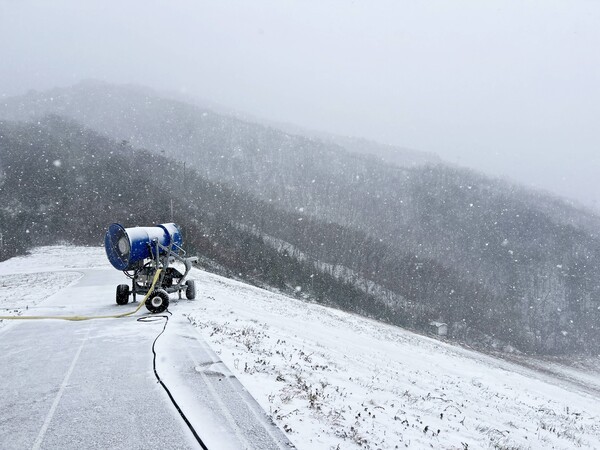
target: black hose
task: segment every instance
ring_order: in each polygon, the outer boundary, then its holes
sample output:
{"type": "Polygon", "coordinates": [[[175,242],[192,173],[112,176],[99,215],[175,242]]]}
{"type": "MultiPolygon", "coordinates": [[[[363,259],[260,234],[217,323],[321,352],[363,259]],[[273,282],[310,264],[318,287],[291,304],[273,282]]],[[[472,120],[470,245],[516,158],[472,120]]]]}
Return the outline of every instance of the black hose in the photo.
{"type": "MultiPolygon", "coordinates": [[[[172,403],[192,433],[198,443],[203,450],[208,450],[208,448],[198,434],[193,426],[177,403],[170,391],[158,374],[156,367],[156,361],[157,355],[155,349],[155,345],[158,339],[164,332],[168,323],[169,316],[165,315],[154,315],[152,316],[145,316],[137,319],[138,322],[153,322],[164,318],[165,322],[162,331],[157,336],[152,344],[153,360],[153,370],[156,378],[167,394],[172,403]]],[[[173,314],[167,310],[166,312],[170,315],[173,314]]]]}

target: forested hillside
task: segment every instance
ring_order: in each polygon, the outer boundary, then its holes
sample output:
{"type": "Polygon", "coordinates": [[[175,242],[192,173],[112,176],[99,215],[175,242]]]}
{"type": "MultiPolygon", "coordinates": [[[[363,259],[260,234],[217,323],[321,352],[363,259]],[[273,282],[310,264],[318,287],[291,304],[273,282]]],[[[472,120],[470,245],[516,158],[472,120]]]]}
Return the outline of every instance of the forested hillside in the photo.
{"type": "MultiPolygon", "coordinates": [[[[154,186],[169,186],[160,194],[180,192],[176,199],[180,212],[196,199],[197,213],[221,214],[231,233],[245,233],[231,242],[247,242],[246,258],[258,258],[254,238],[266,243],[279,255],[314,268],[370,294],[389,310],[374,315],[420,328],[433,319],[449,322],[453,337],[481,341],[496,338],[525,350],[541,352],[562,352],[598,349],[600,342],[596,331],[600,323],[600,259],[599,218],[549,195],[527,190],[462,169],[437,164],[401,167],[383,163],[376,158],[351,153],[337,145],[224,116],[187,104],[161,98],[141,89],[87,83],[76,87],[7,100],[0,115],[31,120],[46,111],[65,114],[111,138],[121,154],[140,154],[140,146],[160,156],[170,156],[178,161],[172,169],[177,176],[151,179],[154,186]],[[214,196],[207,186],[217,186],[214,196]]],[[[236,253],[227,262],[260,278],[276,272],[281,285],[293,286],[288,268],[279,262],[264,268],[264,260],[250,265],[236,253]]],[[[314,286],[311,269],[307,280],[297,282],[300,287],[314,286]]],[[[347,309],[359,310],[353,300],[339,300],[347,309]]],[[[145,162],[135,160],[136,175],[145,162]]]]}

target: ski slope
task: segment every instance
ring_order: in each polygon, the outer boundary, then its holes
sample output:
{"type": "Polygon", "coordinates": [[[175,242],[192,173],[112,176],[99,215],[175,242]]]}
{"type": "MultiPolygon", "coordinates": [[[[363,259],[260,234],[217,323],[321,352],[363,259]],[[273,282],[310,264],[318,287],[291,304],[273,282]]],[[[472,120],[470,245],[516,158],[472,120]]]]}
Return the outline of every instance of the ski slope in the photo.
{"type": "MultiPolygon", "coordinates": [[[[298,449],[416,448],[473,449],[477,448],[538,449],[600,448],[600,372],[531,361],[545,370],[532,369],[367,319],[256,288],[195,269],[191,276],[197,280],[197,300],[172,302],[173,317],[189,321],[209,345],[226,367],[195,365],[197,371],[221,373],[232,372],[298,449]]],[[[110,267],[101,248],[43,247],[28,255],[0,263],[0,306],[5,314],[26,314],[49,303],[87,267],[110,267]],[[36,267],[45,269],[44,274],[32,273],[36,267]],[[29,280],[36,280],[33,287],[25,285],[29,280]]],[[[185,380],[188,374],[177,372],[175,363],[165,368],[172,380],[185,380]]],[[[167,338],[161,345],[179,347],[183,341],[167,338]]],[[[226,438],[214,439],[216,447],[227,448],[226,438]]],[[[7,415],[13,414],[9,409],[1,412],[0,433],[7,415]]],[[[15,326],[4,321],[0,325],[0,340],[3,328],[15,326]]],[[[111,297],[104,300],[112,307],[115,300],[111,297]]],[[[111,277],[107,289],[115,291],[111,277]]],[[[126,333],[126,327],[118,327],[117,333],[126,333]]],[[[195,417],[201,421],[204,417],[200,411],[195,417]]],[[[246,448],[253,448],[252,442],[246,442],[246,448]]],[[[31,373],[32,383],[37,374],[31,373]]]]}

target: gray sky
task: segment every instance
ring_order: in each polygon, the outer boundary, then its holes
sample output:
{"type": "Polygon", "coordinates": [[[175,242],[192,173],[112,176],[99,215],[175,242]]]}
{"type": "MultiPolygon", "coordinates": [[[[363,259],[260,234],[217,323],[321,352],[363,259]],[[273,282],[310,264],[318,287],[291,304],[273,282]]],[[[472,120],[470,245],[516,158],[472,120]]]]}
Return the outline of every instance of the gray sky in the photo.
{"type": "Polygon", "coordinates": [[[168,1],[128,0],[0,0],[0,95],[13,95],[36,89],[73,84],[88,77],[114,82],[135,82],[158,88],[186,92],[257,116],[346,135],[358,135],[414,149],[435,152],[448,161],[503,176],[575,199],[600,210],[600,0],[530,0],[435,0],[431,1],[403,0],[172,0],[168,1]]]}

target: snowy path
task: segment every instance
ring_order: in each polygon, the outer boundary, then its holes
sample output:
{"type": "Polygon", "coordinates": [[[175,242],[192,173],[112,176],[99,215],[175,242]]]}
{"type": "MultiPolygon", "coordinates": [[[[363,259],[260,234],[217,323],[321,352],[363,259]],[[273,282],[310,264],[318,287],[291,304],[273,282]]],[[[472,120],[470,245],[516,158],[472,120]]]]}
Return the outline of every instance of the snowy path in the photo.
{"type": "MultiPolygon", "coordinates": [[[[110,448],[115,449],[169,448],[183,449],[200,447],[153,374],[152,344],[164,327],[164,319],[139,323],[136,318],[146,313],[144,309],[134,317],[74,322],[52,320],[1,322],[0,331],[0,449],[110,448]]],[[[175,312],[156,344],[158,373],[187,417],[209,449],[272,448],[289,448],[287,439],[270,421],[254,400],[223,365],[181,313],[175,312]]],[[[91,255],[72,255],[67,248],[65,258],[74,261],[73,268],[48,266],[34,257],[16,259],[0,264],[0,279],[4,285],[1,316],[8,312],[26,315],[96,315],[121,313],[135,305],[120,307],[113,302],[115,286],[124,281],[121,273],[107,267],[87,267],[91,255]],[[25,280],[47,281],[30,287],[25,286],[25,280]],[[49,289],[54,294],[45,299],[49,289]],[[16,282],[21,288],[11,289],[16,282]]]]}
{"type": "Polygon", "coordinates": [[[170,407],[149,369],[149,353],[152,342],[160,325],[140,327],[130,333],[125,329],[136,325],[134,318],[121,325],[117,336],[104,321],[74,323],[49,321],[23,323],[2,334],[0,342],[2,392],[0,408],[3,412],[0,430],[0,440],[3,449],[47,448],[71,448],[148,448],[157,445],[179,448],[194,448],[194,443],[170,407]]]}

